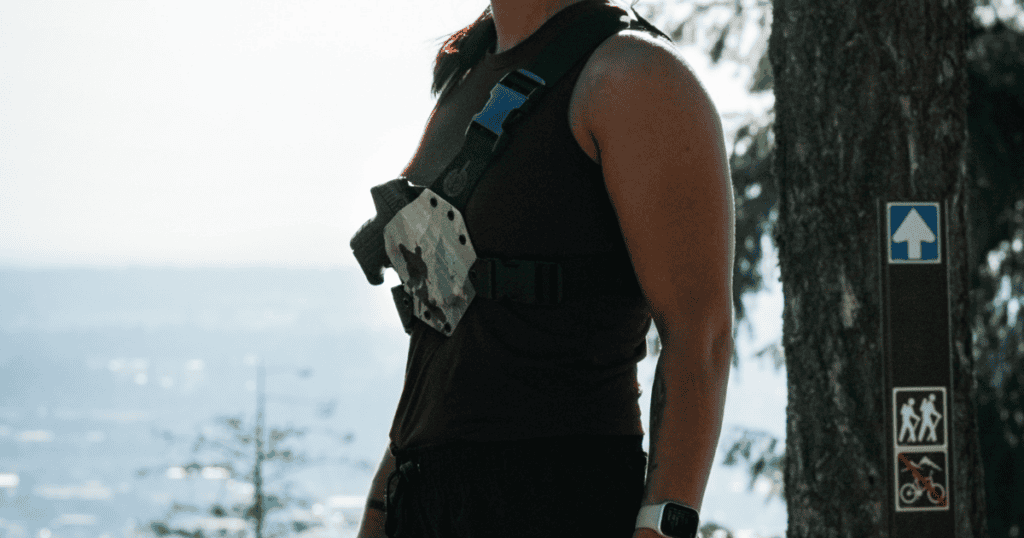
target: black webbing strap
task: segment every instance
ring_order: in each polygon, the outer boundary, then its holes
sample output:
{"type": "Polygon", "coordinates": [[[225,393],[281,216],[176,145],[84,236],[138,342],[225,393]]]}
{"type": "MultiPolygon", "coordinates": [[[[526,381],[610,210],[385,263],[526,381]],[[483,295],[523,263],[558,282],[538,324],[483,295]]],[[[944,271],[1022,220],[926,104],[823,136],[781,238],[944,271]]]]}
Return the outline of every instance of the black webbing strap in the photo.
{"type": "MultiPolygon", "coordinates": [[[[623,264],[624,255],[596,256],[554,262],[534,260],[502,260],[495,258],[478,258],[469,271],[469,279],[474,288],[476,298],[492,300],[504,300],[537,305],[553,305],[590,296],[641,291],[630,264],[623,264]]],[[[411,297],[400,284],[391,289],[405,332],[411,334],[415,319],[411,297]]]]}
{"type": "Polygon", "coordinates": [[[502,260],[491,258],[478,258],[470,270],[469,279],[474,287],[476,297],[494,300],[503,300],[542,305],[552,305],[589,296],[600,295],[626,290],[632,284],[636,287],[636,280],[631,266],[622,264],[622,255],[616,256],[597,256],[553,262],[534,260],[502,260]]]}
{"type": "Polygon", "coordinates": [[[506,130],[528,113],[568,71],[607,38],[630,25],[629,13],[617,16],[611,11],[602,10],[587,13],[548,44],[528,68],[510,71],[492,88],[490,98],[481,111],[474,116],[467,127],[464,146],[428,187],[458,209],[462,211],[487,166],[506,148],[511,134],[506,130]]]}

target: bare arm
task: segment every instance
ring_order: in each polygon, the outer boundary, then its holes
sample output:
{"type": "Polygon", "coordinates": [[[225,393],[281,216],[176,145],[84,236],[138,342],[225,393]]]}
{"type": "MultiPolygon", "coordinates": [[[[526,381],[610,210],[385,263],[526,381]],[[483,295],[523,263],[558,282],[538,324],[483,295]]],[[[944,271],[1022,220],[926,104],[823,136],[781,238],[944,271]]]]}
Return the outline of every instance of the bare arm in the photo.
{"type": "MultiPolygon", "coordinates": [[[[675,48],[639,33],[613,36],[594,53],[596,67],[584,100],[589,105],[588,126],[598,146],[603,177],[635,270],[662,343],[652,392],[650,426],[650,453],[643,505],[672,501],[700,510],[721,430],[732,346],[732,279],[735,256],[735,202],[721,121],[708,94],[675,48]]],[[[649,528],[635,531],[634,538],[657,538],[657,533],[649,528]]]]}
{"type": "MultiPolygon", "coordinates": [[[[357,538],[380,538],[385,537],[385,515],[383,511],[366,506],[357,538]]],[[[383,502],[385,497],[386,481],[387,477],[396,467],[395,458],[387,447],[380,465],[372,483],[370,492],[367,500],[374,499],[383,502]]]]}

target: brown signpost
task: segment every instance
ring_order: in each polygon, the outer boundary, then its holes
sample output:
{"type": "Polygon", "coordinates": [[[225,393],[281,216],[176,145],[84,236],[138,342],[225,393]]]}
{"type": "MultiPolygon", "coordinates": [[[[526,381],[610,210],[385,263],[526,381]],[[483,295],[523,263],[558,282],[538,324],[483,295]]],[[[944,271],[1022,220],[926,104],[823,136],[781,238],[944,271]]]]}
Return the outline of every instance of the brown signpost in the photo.
{"type": "Polygon", "coordinates": [[[889,201],[879,198],[877,206],[880,243],[883,350],[886,364],[885,375],[887,449],[886,459],[891,479],[887,499],[891,537],[896,538],[954,538],[952,482],[954,476],[950,454],[952,429],[948,426],[952,413],[952,371],[948,263],[948,225],[949,201],[889,201]]]}

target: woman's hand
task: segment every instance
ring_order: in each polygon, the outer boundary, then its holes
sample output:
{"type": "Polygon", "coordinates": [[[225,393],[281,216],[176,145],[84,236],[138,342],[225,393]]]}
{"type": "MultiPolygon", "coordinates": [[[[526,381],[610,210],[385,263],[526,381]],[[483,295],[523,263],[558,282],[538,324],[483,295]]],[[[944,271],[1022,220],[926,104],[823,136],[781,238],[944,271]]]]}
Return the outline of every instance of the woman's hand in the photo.
{"type": "MultiPolygon", "coordinates": [[[[379,508],[379,504],[375,507],[367,506],[364,510],[363,518],[356,538],[386,538],[385,527],[385,512],[379,508]]],[[[386,448],[384,456],[373,481],[368,496],[368,501],[372,499],[379,502],[383,501],[386,490],[385,484],[387,477],[395,468],[395,459],[386,448]]]]}

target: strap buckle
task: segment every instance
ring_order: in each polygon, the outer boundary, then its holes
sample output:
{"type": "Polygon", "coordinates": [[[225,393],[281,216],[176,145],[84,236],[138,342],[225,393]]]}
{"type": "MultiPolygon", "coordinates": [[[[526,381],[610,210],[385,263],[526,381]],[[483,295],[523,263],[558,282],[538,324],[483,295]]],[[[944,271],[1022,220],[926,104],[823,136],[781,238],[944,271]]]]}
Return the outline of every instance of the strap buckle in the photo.
{"type": "Polygon", "coordinates": [[[470,272],[470,278],[478,295],[488,299],[507,299],[518,302],[549,305],[561,303],[563,299],[563,270],[560,263],[552,262],[490,259],[478,258],[470,272]]]}
{"type": "Polygon", "coordinates": [[[477,131],[494,139],[494,146],[498,147],[504,140],[504,127],[515,122],[526,110],[522,108],[524,103],[531,102],[530,97],[538,88],[546,85],[545,81],[539,76],[525,69],[519,69],[505,74],[499,82],[493,86],[490,92],[490,98],[481,111],[475,115],[466,130],[466,137],[475,126],[477,131]]]}

